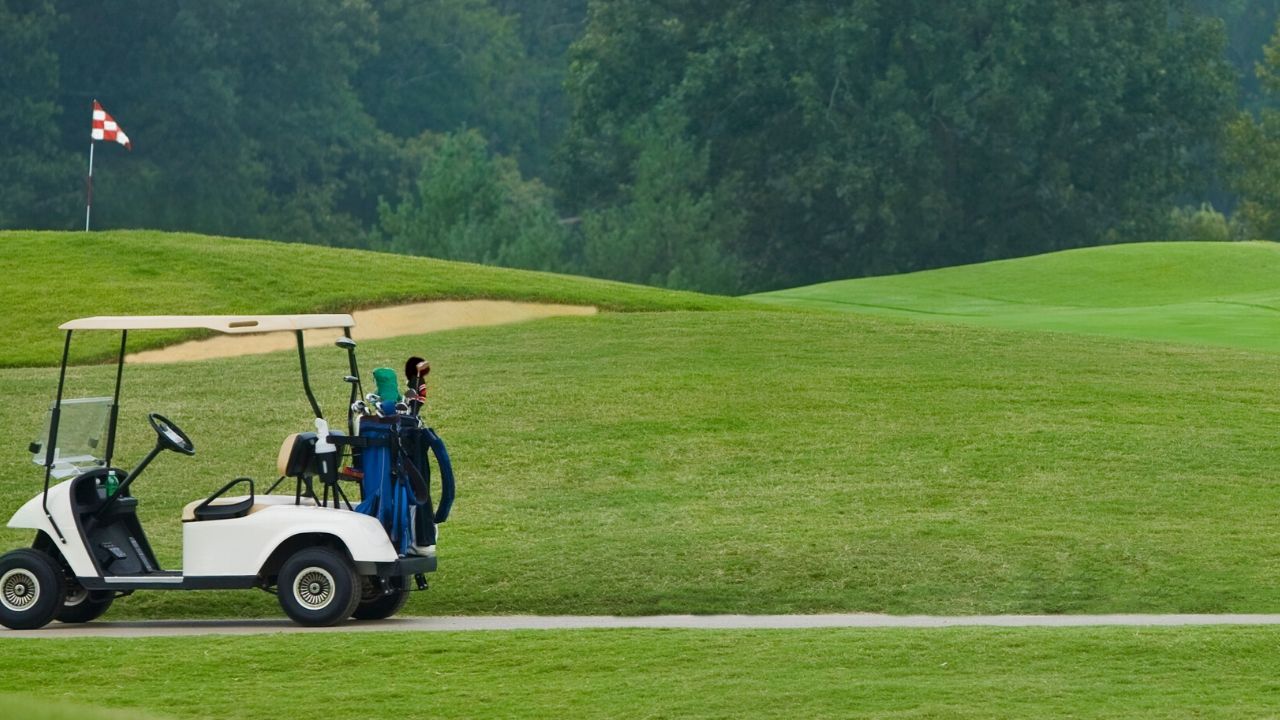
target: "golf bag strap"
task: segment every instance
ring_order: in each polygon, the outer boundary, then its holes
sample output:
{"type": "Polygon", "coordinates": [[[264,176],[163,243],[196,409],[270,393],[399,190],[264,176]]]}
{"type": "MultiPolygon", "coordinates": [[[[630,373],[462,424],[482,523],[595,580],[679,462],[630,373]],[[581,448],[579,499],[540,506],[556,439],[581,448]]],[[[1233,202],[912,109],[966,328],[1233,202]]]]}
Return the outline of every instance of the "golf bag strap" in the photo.
{"type": "Polygon", "coordinates": [[[353,436],[330,436],[330,442],[338,446],[362,449],[364,448],[379,447],[389,448],[393,447],[393,439],[389,437],[353,436]]]}
{"type": "Polygon", "coordinates": [[[448,519],[455,496],[456,489],[453,468],[444,442],[435,432],[433,428],[426,428],[426,436],[432,453],[435,457],[440,471],[441,487],[441,493],[440,500],[435,512],[434,521],[438,524],[444,523],[448,519]]]}
{"type": "Polygon", "coordinates": [[[399,449],[398,458],[399,464],[406,477],[407,484],[414,497],[414,501],[419,504],[430,503],[430,494],[428,482],[421,471],[403,446],[399,449]]]}

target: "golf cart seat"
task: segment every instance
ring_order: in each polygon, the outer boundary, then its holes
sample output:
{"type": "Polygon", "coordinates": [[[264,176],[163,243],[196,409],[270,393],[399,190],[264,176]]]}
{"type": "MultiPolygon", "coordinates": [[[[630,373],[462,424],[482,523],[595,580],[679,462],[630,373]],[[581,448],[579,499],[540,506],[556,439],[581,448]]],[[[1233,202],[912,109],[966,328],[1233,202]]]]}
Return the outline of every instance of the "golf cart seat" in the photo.
{"type": "MultiPolygon", "coordinates": [[[[247,512],[238,517],[248,516],[274,506],[305,506],[312,507],[317,506],[316,500],[308,497],[297,498],[293,495],[269,495],[240,496],[222,497],[216,499],[212,506],[217,508],[222,504],[235,505],[251,499],[252,503],[247,512]]],[[[207,500],[197,500],[189,503],[185,506],[182,515],[182,522],[193,522],[199,520],[213,519],[202,513],[205,517],[197,518],[195,512],[196,508],[207,500]]]]}
{"type": "Polygon", "coordinates": [[[233,519],[247,516],[254,508],[255,503],[254,484],[251,478],[242,477],[234,480],[222,487],[205,500],[192,502],[183,508],[182,522],[233,519]],[[243,483],[248,483],[250,493],[246,496],[222,497],[225,492],[243,483]]]}

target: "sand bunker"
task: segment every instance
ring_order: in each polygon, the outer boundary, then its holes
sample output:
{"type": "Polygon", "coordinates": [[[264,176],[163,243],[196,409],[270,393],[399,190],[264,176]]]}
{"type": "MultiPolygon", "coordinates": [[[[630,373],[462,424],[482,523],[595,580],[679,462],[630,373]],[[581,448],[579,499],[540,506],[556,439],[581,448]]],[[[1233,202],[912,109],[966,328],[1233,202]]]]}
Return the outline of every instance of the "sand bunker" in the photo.
{"type": "MultiPolygon", "coordinates": [[[[466,301],[436,301],[352,312],[356,325],[351,335],[358,341],[420,334],[458,328],[497,325],[555,316],[583,316],[597,313],[596,307],[483,300],[466,301]]],[[[127,356],[127,362],[158,363],[190,361],[258,354],[296,348],[296,341],[292,333],[266,333],[247,335],[221,335],[206,339],[186,342],[160,349],[140,352],[127,356]]],[[[306,332],[306,342],[309,347],[330,344],[342,334],[338,329],[306,332]]]]}

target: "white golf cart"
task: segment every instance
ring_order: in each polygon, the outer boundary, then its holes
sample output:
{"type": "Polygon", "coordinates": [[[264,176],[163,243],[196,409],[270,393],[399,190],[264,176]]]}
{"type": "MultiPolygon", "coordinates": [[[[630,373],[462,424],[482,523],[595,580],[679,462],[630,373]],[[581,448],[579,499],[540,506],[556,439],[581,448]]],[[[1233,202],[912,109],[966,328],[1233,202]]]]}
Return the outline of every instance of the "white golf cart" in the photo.
{"type": "MultiPolygon", "coordinates": [[[[370,448],[356,434],[359,415],[386,422],[361,400],[351,315],[99,317],[74,320],[59,327],[66,332],[57,392],[44,438],[31,446],[35,462],[44,467],[44,490],[14,513],[8,527],[35,530],[34,546],[0,555],[0,624],[13,629],[39,628],[53,620],[84,623],[102,615],[115,599],[138,590],[261,589],[275,592],[286,615],[302,625],[329,626],[349,618],[381,620],[402,608],[410,590],[426,588],[425,573],[436,570],[435,521],[442,522],[452,501],[452,475],[445,456],[441,476],[449,475],[440,513],[420,512],[413,542],[394,543],[389,524],[377,518],[376,502],[365,499],[360,513],[347,499],[340,480],[360,480],[358,470],[338,468],[370,448]],[[280,479],[264,494],[256,494],[253,479],[238,477],[206,498],[189,503],[183,511],[183,570],[162,570],[136,515],[135,481],[163,450],[194,456],[195,444],[175,423],[154,412],[147,417],[157,436],[155,447],[129,471],[112,466],[123,367],[129,331],[201,328],[230,334],[290,331],[296,336],[304,390],[315,416],[315,431],[288,436],[279,455],[280,479]],[[348,353],[352,402],[347,433],[330,431],[309,384],[303,330],[338,328],[345,334],[336,344],[348,353]],[[113,397],[63,399],[72,333],[87,330],[121,332],[113,397]],[[270,494],[286,477],[295,480],[292,494],[270,494]],[[324,491],[316,496],[317,479],[324,491]]],[[[400,407],[388,414],[407,427],[410,413],[399,416],[400,407]]]]}

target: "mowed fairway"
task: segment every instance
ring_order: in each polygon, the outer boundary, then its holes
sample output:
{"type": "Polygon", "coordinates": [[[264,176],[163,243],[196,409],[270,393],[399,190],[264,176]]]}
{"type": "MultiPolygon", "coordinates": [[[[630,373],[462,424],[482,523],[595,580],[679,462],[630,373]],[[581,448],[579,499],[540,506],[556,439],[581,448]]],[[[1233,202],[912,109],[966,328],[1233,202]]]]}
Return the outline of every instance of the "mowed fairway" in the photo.
{"type": "Polygon", "coordinates": [[[1274,716],[1280,666],[1274,650],[1280,631],[1272,628],[859,631],[612,631],[298,636],[115,640],[7,640],[0,647],[0,693],[48,687],[55,667],[57,682],[44,696],[117,708],[137,708],[179,718],[276,718],[302,710],[333,720],[360,720],[376,717],[498,718],[1012,718],[1232,718],[1274,716]]]}
{"type": "Polygon", "coordinates": [[[771,304],[909,317],[997,328],[1058,331],[1273,351],[1280,349],[1280,244],[1261,242],[1237,243],[1147,243],[1082,249],[1046,255],[902,275],[839,281],[761,294],[751,298],[771,304]]]}
{"type": "MultiPolygon", "coordinates": [[[[416,350],[434,361],[431,421],[450,443],[462,484],[454,516],[441,533],[441,571],[408,608],[411,613],[605,613],[885,611],[895,613],[1175,612],[1276,611],[1273,581],[1280,569],[1273,510],[1280,496],[1272,471],[1280,461],[1275,435],[1280,356],[1059,335],[1015,333],[832,313],[765,312],[613,314],[366,343],[364,366],[394,365],[416,350]]],[[[152,442],[144,413],[160,411],[186,427],[200,450],[194,459],[166,454],[135,485],[144,519],[166,565],[179,565],[179,508],[241,473],[269,479],[279,440],[309,423],[294,359],[288,353],[201,364],[135,367],[126,376],[122,458],[130,463],[152,442]]],[[[0,370],[0,422],[18,438],[5,454],[0,492],[13,505],[37,491],[39,476],[21,447],[38,429],[55,375],[50,369],[0,370]]],[[[279,613],[269,594],[152,593],[121,600],[110,615],[184,617],[279,613]]],[[[336,351],[314,360],[327,408],[341,406],[343,359],[336,351]]],[[[70,391],[82,395],[108,386],[111,368],[99,365],[70,391]]],[[[29,540],[9,530],[9,546],[29,540]]]]}

